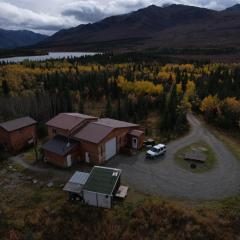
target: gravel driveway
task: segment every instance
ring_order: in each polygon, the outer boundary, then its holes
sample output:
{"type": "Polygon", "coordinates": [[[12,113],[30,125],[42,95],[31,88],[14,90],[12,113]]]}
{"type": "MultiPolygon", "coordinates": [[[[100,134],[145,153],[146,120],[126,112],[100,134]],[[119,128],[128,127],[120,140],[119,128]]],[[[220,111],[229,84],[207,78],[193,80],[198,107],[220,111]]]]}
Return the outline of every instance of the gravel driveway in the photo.
{"type": "Polygon", "coordinates": [[[145,160],[145,153],[140,153],[136,156],[132,157],[128,157],[119,155],[109,162],[106,166],[119,168],[123,170],[122,177],[122,181],[132,187],[139,191],[158,195],[181,198],[188,198],[194,200],[204,200],[219,199],[235,195],[240,193],[240,164],[230,151],[225,146],[225,145],[212,134],[202,125],[200,121],[191,114],[188,115],[188,120],[191,126],[191,131],[189,135],[181,139],[179,139],[168,144],[166,155],[155,160],[145,160]],[[176,151],[195,142],[201,141],[202,140],[207,142],[212,148],[216,155],[218,162],[215,168],[208,172],[199,174],[192,173],[183,169],[176,164],[174,160],[174,155],[176,151]]]}

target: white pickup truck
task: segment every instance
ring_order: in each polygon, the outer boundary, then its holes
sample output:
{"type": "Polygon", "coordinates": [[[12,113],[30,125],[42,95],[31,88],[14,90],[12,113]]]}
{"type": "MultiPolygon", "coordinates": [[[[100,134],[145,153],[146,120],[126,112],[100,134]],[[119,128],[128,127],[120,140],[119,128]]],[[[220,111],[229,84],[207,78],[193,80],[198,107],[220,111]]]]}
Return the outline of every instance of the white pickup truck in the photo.
{"type": "Polygon", "coordinates": [[[153,147],[149,150],[148,150],[146,154],[146,158],[155,158],[161,155],[165,154],[166,150],[166,145],[163,144],[159,144],[153,147]]]}

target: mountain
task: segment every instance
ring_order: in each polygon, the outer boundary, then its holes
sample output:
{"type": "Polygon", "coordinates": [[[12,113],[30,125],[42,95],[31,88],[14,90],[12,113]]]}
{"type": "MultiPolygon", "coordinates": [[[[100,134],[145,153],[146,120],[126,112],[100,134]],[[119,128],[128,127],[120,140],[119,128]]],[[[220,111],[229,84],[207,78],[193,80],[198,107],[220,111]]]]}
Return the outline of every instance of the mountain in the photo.
{"type": "Polygon", "coordinates": [[[47,36],[36,33],[29,31],[23,30],[17,31],[0,29],[0,49],[11,49],[19,47],[23,47],[32,45],[36,44],[41,41],[42,41],[47,38],[47,36]]]}
{"type": "Polygon", "coordinates": [[[240,13],[240,4],[237,4],[231,7],[226,9],[225,11],[238,12],[240,13]]]}
{"type": "Polygon", "coordinates": [[[180,5],[168,5],[162,8],[151,4],[151,6],[126,14],[106,18],[101,21],[91,24],[80,25],[74,28],[59,31],[51,37],[40,43],[37,47],[41,49],[61,50],[82,51],[126,50],[133,50],[149,48],[181,48],[236,47],[240,46],[240,15],[235,11],[217,11],[190,6],[180,5]]]}

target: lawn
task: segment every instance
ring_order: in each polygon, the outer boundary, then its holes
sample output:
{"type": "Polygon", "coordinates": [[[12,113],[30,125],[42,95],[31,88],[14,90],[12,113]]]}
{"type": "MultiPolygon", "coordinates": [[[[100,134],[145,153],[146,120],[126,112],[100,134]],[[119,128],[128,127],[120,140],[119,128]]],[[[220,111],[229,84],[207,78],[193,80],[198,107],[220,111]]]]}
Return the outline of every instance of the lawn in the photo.
{"type": "Polygon", "coordinates": [[[175,160],[178,165],[184,169],[190,171],[194,173],[201,173],[206,172],[211,170],[216,166],[217,162],[217,160],[215,154],[211,148],[207,143],[203,142],[196,142],[177,151],[175,155],[175,160]],[[184,157],[185,154],[193,150],[194,149],[204,149],[204,153],[206,156],[206,162],[204,163],[196,163],[197,167],[194,169],[190,166],[193,162],[185,160],[184,157]]]}

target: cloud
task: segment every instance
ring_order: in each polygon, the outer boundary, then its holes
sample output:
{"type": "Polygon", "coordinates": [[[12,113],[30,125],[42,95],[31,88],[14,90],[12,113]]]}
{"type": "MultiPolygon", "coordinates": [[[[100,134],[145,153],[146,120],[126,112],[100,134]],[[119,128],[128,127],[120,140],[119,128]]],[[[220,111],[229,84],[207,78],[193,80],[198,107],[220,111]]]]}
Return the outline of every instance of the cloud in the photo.
{"type": "Polygon", "coordinates": [[[0,5],[0,13],[1,11],[0,20],[0,27],[2,28],[13,29],[28,29],[35,30],[56,31],[65,27],[69,27],[78,24],[78,23],[75,18],[71,17],[66,18],[62,19],[61,16],[52,16],[45,13],[38,13],[28,9],[22,8],[20,8],[11,4],[3,2],[1,2],[0,5]]]}
{"type": "Polygon", "coordinates": [[[42,0],[38,1],[28,0],[8,0],[8,2],[0,0],[0,27],[8,29],[28,29],[43,32],[52,33],[60,29],[72,27],[84,23],[94,22],[109,16],[114,15],[127,13],[147,6],[153,4],[160,6],[171,3],[190,5],[220,10],[240,2],[237,0],[67,0],[69,1],[61,0],[42,0]]]}

